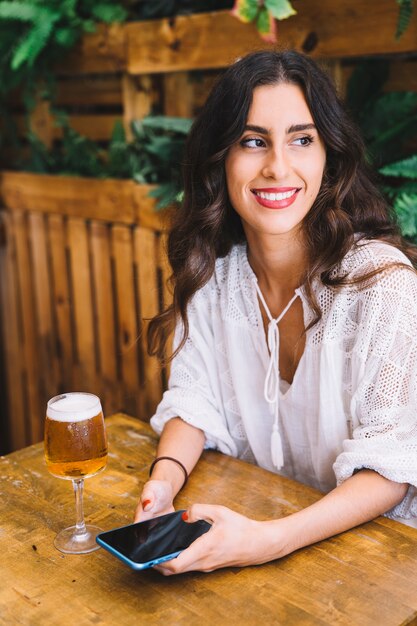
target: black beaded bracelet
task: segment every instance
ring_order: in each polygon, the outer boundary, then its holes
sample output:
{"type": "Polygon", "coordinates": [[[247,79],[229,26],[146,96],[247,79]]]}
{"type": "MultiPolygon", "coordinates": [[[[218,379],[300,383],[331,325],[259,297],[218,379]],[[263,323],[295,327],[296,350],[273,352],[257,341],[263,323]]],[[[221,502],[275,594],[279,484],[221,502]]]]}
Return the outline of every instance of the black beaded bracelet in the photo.
{"type": "Polygon", "coordinates": [[[174,462],[181,468],[184,473],[184,481],[182,486],[181,489],[184,488],[188,480],[188,473],[185,467],[179,460],[169,456],[163,456],[155,458],[150,467],[149,474],[150,477],[155,466],[159,461],[164,460],[169,460],[174,462]]]}

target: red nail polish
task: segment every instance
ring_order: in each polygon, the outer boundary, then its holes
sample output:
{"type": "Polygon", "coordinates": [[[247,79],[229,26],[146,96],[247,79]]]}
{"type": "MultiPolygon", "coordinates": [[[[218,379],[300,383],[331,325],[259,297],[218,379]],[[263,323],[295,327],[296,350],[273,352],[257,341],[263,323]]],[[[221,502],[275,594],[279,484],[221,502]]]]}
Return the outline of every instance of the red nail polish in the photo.
{"type": "Polygon", "coordinates": [[[151,500],[150,499],[146,499],[148,500],[143,501],[142,506],[143,510],[149,503],[150,505],[151,500]]]}
{"type": "Polygon", "coordinates": [[[189,517],[187,512],[185,510],[182,514],[182,516],[181,516],[183,521],[187,521],[189,517]]]}

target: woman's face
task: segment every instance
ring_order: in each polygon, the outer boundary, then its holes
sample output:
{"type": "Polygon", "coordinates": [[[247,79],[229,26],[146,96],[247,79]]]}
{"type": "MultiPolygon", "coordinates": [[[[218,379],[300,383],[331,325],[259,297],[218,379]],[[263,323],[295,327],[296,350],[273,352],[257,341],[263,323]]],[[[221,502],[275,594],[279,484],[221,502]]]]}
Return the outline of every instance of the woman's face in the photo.
{"type": "Polygon", "coordinates": [[[244,229],[248,237],[248,229],[259,234],[284,234],[299,231],[302,221],[314,203],[321,185],[326,159],[325,147],[318,133],[301,89],[295,84],[282,84],[257,87],[254,91],[252,104],[249,111],[246,127],[240,139],[230,148],[226,158],[225,165],[228,193],[232,205],[241,218],[244,229]]]}

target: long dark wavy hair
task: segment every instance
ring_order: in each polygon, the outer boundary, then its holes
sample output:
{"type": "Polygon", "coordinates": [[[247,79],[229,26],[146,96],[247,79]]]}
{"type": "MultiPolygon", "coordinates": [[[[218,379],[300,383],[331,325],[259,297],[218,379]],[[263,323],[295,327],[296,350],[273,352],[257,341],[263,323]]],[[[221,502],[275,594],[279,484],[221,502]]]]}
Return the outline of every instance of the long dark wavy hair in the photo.
{"type": "MultiPolygon", "coordinates": [[[[313,205],[302,224],[309,262],[304,279],[304,285],[309,302],[316,315],[315,323],[321,318],[321,312],[312,289],[312,281],[318,276],[324,284],[337,288],[350,280],[334,271],[353,244],[355,237],[384,240],[400,249],[416,264],[417,251],[401,237],[389,207],[377,188],[365,160],[364,144],[358,130],[345,111],[330,77],[310,58],[295,51],[259,51],[245,56],[229,67],[215,85],[188,136],[183,172],[184,180],[184,200],[174,217],[168,240],[168,255],[172,270],[173,304],[151,321],[148,330],[148,351],[163,359],[168,338],[178,320],[182,320],[184,332],[182,340],[171,358],[180,350],[188,335],[187,305],[192,297],[212,276],[217,258],[226,255],[234,244],[246,241],[240,218],[229,202],[225,172],[225,159],[229,149],[243,134],[255,88],[262,86],[288,83],[297,85],[302,89],[318,132],[326,148],[326,163],[321,188],[313,205]]],[[[355,278],[354,282],[369,279],[371,274],[355,278]]]]}

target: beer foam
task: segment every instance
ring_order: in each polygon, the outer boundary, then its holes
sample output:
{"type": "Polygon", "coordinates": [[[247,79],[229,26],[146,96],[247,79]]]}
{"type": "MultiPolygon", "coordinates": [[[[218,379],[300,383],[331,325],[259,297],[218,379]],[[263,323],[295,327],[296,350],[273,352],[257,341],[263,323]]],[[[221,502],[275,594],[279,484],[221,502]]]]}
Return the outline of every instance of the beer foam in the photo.
{"type": "Polygon", "coordinates": [[[73,393],[63,394],[52,399],[48,402],[47,411],[47,417],[56,421],[71,422],[76,422],[92,418],[100,413],[102,409],[99,398],[93,394],[72,392],[73,393]]]}

